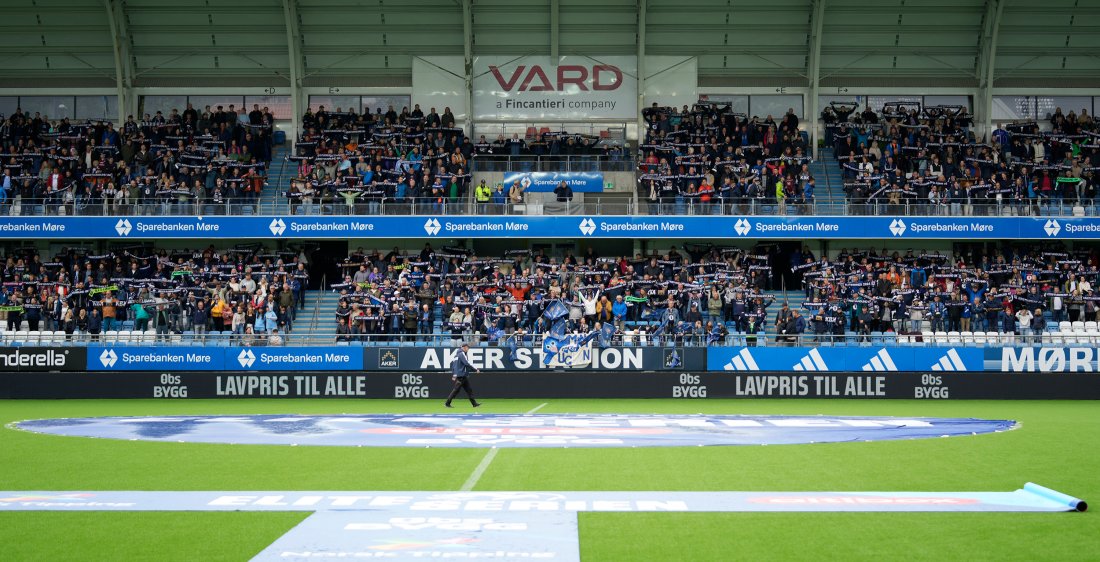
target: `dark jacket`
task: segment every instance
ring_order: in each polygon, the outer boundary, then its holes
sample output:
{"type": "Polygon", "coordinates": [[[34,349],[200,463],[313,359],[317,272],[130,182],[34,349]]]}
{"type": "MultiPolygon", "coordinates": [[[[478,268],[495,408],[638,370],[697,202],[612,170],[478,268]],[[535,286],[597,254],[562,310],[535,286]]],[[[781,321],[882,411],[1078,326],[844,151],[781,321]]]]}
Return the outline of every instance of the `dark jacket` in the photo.
{"type": "Polygon", "coordinates": [[[460,349],[456,355],[451,365],[453,376],[462,378],[468,376],[470,371],[475,370],[475,368],[469,361],[466,355],[466,352],[460,349]]]}

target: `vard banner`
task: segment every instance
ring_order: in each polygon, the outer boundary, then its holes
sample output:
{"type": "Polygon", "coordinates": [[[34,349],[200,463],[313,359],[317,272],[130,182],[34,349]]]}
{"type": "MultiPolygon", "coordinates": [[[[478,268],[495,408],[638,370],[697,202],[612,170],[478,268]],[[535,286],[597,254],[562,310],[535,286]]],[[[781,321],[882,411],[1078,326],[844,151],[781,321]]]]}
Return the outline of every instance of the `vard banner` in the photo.
{"type": "Polygon", "coordinates": [[[184,217],[144,216],[104,217],[7,217],[0,225],[0,239],[85,239],[273,239],[506,238],[517,237],[558,238],[601,238],[730,239],[947,239],[990,240],[1013,239],[1063,240],[1100,239],[1100,217],[1046,219],[1022,217],[899,217],[862,216],[858,217],[738,216],[722,215],[700,216],[606,216],[588,215],[552,216],[420,216],[246,216],[184,217]]]}
{"type": "Polygon", "coordinates": [[[556,59],[546,56],[478,56],[473,60],[473,108],[475,120],[482,121],[570,120],[616,119],[632,121],[637,120],[637,58],[633,56],[561,56],[556,59]]]}
{"type": "Polygon", "coordinates": [[[599,173],[561,172],[509,172],[504,174],[503,183],[506,189],[518,181],[529,192],[553,192],[558,185],[564,181],[569,185],[573,192],[581,193],[602,192],[604,188],[604,175],[599,173]]]}

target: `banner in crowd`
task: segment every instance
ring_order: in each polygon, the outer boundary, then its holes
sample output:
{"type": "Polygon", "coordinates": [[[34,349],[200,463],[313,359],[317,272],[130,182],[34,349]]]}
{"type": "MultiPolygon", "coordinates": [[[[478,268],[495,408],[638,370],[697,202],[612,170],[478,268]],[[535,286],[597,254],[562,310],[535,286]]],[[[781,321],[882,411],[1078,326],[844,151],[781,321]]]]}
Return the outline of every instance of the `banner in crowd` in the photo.
{"type": "Polygon", "coordinates": [[[575,193],[589,193],[602,192],[604,188],[604,177],[602,173],[564,172],[509,172],[504,174],[503,183],[506,191],[517,181],[529,192],[553,192],[563,180],[575,193]]]}
{"type": "MultiPolygon", "coordinates": [[[[590,371],[608,370],[625,371],[699,370],[706,369],[706,348],[682,347],[597,347],[594,341],[578,342],[569,349],[562,346],[552,353],[544,347],[517,347],[514,351],[506,347],[472,347],[467,356],[476,368],[484,370],[523,371],[549,369],[576,369],[590,371]]],[[[368,370],[389,370],[406,372],[441,371],[448,372],[457,353],[457,347],[393,347],[365,347],[364,367],[368,370]]]]}
{"type": "Polygon", "coordinates": [[[476,121],[610,120],[637,121],[637,56],[571,56],[554,59],[548,56],[478,56],[473,59],[473,109],[476,121]]]}
{"type": "Polygon", "coordinates": [[[1013,239],[1061,240],[1066,239],[1100,239],[1100,217],[1046,219],[1023,217],[1012,217],[770,216],[707,215],[687,216],[644,215],[635,216],[581,215],[562,216],[472,216],[450,215],[376,216],[238,216],[173,217],[153,216],[99,217],[8,217],[0,226],[0,239],[188,239],[281,239],[500,238],[527,237],[548,238],[601,238],[730,239],[951,239],[990,240],[1013,239]]]}

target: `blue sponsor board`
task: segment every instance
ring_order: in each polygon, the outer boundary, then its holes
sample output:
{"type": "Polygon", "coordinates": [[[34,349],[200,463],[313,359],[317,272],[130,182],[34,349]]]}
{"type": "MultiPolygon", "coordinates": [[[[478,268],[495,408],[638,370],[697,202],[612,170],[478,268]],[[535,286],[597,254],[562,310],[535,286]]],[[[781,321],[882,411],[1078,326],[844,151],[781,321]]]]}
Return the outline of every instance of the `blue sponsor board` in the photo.
{"type": "Polygon", "coordinates": [[[952,217],[829,216],[817,217],[789,216],[525,216],[503,217],[475,216],[244,216],[186,217],[142,216],[114,217],[8,217],[0,226],[0,239],[268,239],[291,238],[503,238],[515,237],[560,238],[622,238],[777,239],[973,239],[977,240],[1012,239],[1100,239],[1100,218],[952,217]]]}
{"type": "Polygon", "coordinates": [[[225,369],[225,357],[224,348],[215,348],[172,346],[88,346],[87,356],[88,371],[145,371],[168,370],[203,371],[220,371],[225,369]]]}
{"type": "Polygon", "coordinates": [[[1018,347],[1014,346],[992,347],[984,350],[984,367],[985,371],[1002,372],[1086,373],[1100,373],[1100,349],[1092,344],[1083,344],[1068,346],[1018,347]]]}
{"type": "Polygon", "coordinates": [[[567,447],[650,447],[717,446],[894,440],[996,432],[1015,428],[1013,420],[934,418],[700,415],[639,415],[617,414],[572,415],[533,414],[436,415],[430,414],[303,416],[278,415],[119,417],[19,421],[18,427],[28,431],[58,435],[175,442],[339,446],[482,448],[495,447],[524,448],[567,447]]]}
{"type": "Polygon", "coordinates": [[[256,347],[254,348],[226,348],[226,357],[225,362],[226,370],[265,371],[346,371],[363,369],[363,354],[361,350],[344,347],[278,347],[272,348],[256,347]]]}
{"type": "Polygon", "coordinates": [[[250,347],[150,346],[89,346],[88,351],[88,371],[152,371],[161,370],[184,371],[357,371],[363,369],[363,354],[361,350],[344,347],[250,347]]]}
{"type": "Polygon", "coordinates": [[[985,351],[980,348],[950,347],[868,347],[846,346],[839,347],[712,347],[707,349],[707,366],[709,371],[751,372],[756,371],[781,372],[862,372],[873,373],[896,372],[959,372],[984,370],[985,351]]]}
{"type": "Polygon", "coordinates": [[[564,181],[569,185],[573,192],[583,193],[590,192],[602,192],[604,188],[604,175],[599,173],[561,172],[511,172],[504,175],[503,184],[506,192],[512,186],[514,182],[518,182],[530,192],[553,192],[560,183],[564,181]]]}

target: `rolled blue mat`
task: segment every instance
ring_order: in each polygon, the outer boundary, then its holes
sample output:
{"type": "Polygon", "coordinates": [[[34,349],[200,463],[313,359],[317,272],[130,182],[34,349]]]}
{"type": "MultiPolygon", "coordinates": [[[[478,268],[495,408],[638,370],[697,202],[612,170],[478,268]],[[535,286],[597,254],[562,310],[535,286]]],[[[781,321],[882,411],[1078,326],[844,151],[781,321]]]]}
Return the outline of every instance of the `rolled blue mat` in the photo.
{"type": "Polygon", "coordinates": [[[1029,482],[1024,485],[1024,490],[1044,498],[1067,506],[1077,511],[1082,512],[1087,511],[1087,503],[1083,500],[1068,495],[1034,483],[1029,482]]]}

